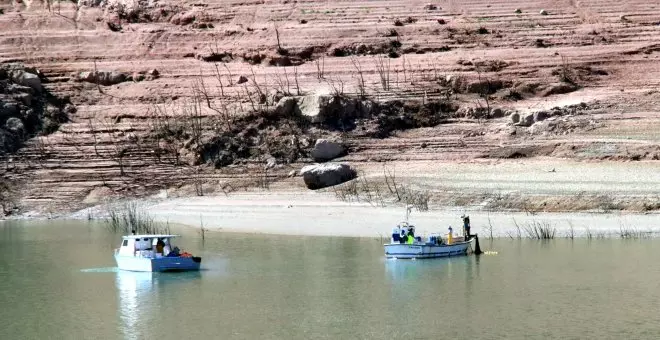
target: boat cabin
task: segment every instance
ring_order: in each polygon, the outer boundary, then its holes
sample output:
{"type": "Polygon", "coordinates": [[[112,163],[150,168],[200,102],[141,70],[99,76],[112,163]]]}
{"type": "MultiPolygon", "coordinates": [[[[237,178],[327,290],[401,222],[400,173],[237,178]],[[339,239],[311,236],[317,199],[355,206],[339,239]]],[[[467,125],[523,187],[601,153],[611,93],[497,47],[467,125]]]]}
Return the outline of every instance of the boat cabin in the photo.
{"type": "Polygon", "coordinates": [[[176,237],[179,235],[131,235],[123,236],[121,245],[116,254],[120,256],[140,257],[153,258],[173,256],[178,256],[178,248],[176,249],[171,244],[171,239],[176,237]]]}

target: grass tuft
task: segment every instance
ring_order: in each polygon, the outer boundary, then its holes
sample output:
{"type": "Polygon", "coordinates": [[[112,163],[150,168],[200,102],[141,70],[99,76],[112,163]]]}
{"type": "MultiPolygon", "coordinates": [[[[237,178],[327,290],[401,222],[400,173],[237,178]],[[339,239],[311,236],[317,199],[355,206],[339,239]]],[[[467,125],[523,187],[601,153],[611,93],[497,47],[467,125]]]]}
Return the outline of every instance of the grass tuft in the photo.
{"type": "Polygon", "coordinates": [[[169,225],[163,226],[158,225],[148,213],[140,209],[137,203],[133,202],[127,202],[120,206],[109,208],[108,212],[107,225],[109,230],[114,233],[130,234],[134,231],[137,234],[170,234],[169,225]]]}

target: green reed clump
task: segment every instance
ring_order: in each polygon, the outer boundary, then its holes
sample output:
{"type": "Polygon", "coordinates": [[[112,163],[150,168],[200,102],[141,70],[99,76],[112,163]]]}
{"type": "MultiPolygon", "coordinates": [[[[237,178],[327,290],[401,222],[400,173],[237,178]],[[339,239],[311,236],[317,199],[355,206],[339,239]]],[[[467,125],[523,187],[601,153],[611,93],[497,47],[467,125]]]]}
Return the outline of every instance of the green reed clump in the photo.
{"type": "Polygon", "coordinates": [[[625,239],[639,239],[648,238],[652,237],[652,232],[648,231],[643,231],[628,227],[622,226],[620,228],[619,234],[620,238],[625,239]]]}
{"type": "Polygon", "coordinates": [[[554,239],[556,234],[556,228],[546,221],[533,221],[526,224],[523,228],[528,238],[533,239],[543,240],[554,239]]]}
{"type": "Polygon", "coordinates": [[[137,203],[133,202],[128,202],[119,206],[115,206],[108,209],[107,225],[109,230],[114,233],[118,233],[129,234],[133,232],[137,234],[169,234],[169,225],[163,226],[158,225],[150,215],[139,207],[137,203]]]}

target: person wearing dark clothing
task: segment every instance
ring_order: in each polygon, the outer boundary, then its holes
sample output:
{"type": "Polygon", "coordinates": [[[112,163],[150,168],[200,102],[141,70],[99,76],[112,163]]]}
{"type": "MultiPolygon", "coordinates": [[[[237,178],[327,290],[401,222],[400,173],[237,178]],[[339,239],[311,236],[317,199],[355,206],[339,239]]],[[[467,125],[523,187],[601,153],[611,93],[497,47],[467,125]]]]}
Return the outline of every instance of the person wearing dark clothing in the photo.
{"type": "Polygon", "coordinates": [[[463,221],[463,225],[464,233],[465,240],[468,240],[471,234],[470,233],[470,221],[469,216],[465,215],[462,216],[463,221]]]}

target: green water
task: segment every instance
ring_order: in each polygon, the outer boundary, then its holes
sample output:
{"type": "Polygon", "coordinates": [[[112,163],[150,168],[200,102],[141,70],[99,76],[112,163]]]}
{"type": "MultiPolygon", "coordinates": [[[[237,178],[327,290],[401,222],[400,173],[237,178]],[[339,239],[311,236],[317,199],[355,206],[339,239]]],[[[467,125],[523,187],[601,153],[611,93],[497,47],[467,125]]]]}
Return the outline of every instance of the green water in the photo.
{"type": "Polygon", "coordinates": [[[111,250],[119,244],[119,236],[110,234],[100,226],[79,222],[67,223],[0,223],[0,339],[483,339],[660,339],[660,240],[556,240],[549,242],[506,240],[482,241],[483,248],[494,250],[499,254],[419,261],[385,260],[380,239],[293,237],[207,233],[204,245],[194,230],[176,230],[184,236],[178,242],[180,247],[203,256],[203,271],[195,273],[161,274],[118,272],[114,266],[111,250]]]}

